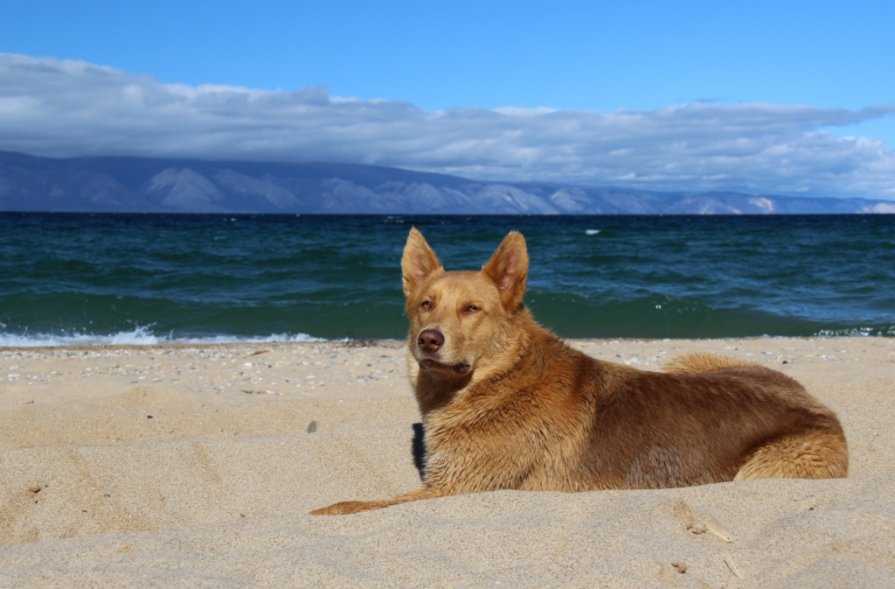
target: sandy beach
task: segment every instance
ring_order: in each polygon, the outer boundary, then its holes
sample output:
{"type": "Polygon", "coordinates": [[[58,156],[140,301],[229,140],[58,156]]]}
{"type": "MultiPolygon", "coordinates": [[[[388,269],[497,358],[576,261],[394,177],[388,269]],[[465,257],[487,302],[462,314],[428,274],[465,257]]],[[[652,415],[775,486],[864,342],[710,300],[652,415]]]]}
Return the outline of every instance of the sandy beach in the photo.
{"type": "Polygon", "coordinates": [[[838,480],[765,480],[678,489],[567,494],[507,491],[418,502],[352,516],[312,518],[307,511],[339,500],[385,498],[419,485],[412,449],[418,410],[407,382],[403,342],[242,344],[236,345],[0,349],[0,587],[480,587],[895,587],[895,340],[883,338],[765,338],[718,340],[580,340],[572,344],[596,357],[652,370],[684,350],[714,352],[761,363],[793,376],[840,415],[851,451],[850,477],[838,480]]]}

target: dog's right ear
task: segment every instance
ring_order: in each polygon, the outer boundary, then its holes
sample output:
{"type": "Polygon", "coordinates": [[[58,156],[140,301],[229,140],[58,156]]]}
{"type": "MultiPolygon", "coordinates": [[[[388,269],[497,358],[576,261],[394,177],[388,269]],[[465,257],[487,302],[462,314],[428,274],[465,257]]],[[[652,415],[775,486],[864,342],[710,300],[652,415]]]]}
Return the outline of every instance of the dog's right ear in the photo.
{"type": "Polygon", "coordinates": [[[409,233],[402,257],[402,281],[404,294],[407,298],[432,274],[443,270],[442,264],[419,231],[414,226],[409,233]]]}

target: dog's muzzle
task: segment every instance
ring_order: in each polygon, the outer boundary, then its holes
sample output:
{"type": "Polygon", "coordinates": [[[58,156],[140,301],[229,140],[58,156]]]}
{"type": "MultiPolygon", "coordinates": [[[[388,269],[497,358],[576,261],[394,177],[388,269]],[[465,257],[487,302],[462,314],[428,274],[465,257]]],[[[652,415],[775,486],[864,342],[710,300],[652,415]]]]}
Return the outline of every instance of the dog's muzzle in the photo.
{"type": "Polygon", "coordinates": [[[429,369],[450,369],[459,374],[464,375],[468,373],[471,369],[470,363],[462,362],[451,365],[445,364],[437,359],[438,353],[444,345],[445,339],[443,333],[436,329],[426,329],[421,331],[417,339],[417,346],[420,352],[423,357],[419,361],[420,368],[429,369]]]}

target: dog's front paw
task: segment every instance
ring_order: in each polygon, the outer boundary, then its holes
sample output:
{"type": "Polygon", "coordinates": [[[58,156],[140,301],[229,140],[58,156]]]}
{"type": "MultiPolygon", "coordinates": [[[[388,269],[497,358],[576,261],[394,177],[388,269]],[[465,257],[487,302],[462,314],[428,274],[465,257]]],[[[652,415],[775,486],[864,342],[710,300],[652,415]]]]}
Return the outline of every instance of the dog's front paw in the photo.
{"type": "Polygon", "coordinates": [[[332,505],[314,510],[309,513],[312,515],[343,515],[356,513],[379,507],[374,502],[354,501],[338,502],[332,505]]]}

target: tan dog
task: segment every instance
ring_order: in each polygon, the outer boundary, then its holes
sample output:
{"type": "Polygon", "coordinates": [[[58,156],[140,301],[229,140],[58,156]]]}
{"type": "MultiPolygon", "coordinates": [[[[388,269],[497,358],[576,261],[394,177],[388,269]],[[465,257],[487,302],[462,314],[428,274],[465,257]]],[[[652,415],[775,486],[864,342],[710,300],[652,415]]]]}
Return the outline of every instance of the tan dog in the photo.
{"type": "Polygon", "coordinates": [[[425,427],[426,461],[421,489],[387,500],[342,502],[311,512],[315,514],[348,514],[426,498],[503,489],[571,491],[673,487],[768,477],[819,478],[847,476],[848,454],[845,436],[835,414],[808,394],[800,384],[783,374],[760,366],[708,355],[688,355],[672,361],[663,372],[649,372],[594,359],[573,349],[535,322],[523,303],[529,260],[523,236],[511,231],[480,272],[446,272],[420,232],[412,228],[402,256],[403,284],[409,321],[409,377],[416,394],[425,427]]]}

